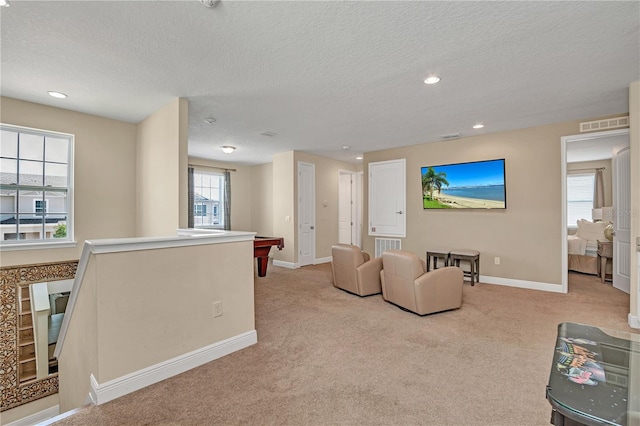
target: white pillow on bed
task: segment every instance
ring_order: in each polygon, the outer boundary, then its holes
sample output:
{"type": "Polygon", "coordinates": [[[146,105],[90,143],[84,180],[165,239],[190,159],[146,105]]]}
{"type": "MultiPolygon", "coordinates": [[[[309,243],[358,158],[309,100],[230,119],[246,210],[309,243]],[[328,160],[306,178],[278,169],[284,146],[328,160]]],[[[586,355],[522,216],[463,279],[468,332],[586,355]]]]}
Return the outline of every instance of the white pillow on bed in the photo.
{"type": "Polygon", "coordinates": [[[595,241],[605,239],[604,232],[605,227],[610,223],[606,222],[596,222],[594,223],[584,219],[577,220],[578,229],[575,235],[581,238],[586,240],[595,241]]]}

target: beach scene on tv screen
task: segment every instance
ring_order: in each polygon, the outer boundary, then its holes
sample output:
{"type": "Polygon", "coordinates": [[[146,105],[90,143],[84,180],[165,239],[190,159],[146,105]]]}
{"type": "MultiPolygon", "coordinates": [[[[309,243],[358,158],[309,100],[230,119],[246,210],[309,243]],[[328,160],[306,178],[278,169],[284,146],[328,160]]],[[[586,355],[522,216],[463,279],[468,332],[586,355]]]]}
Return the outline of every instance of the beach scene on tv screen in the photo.
{"type": "Polygon", "coordinates": [[[424,209],[502,209],[506,208],[506,201],[504,159],[495,160],[421,167],[423,204],[424,209]]]}

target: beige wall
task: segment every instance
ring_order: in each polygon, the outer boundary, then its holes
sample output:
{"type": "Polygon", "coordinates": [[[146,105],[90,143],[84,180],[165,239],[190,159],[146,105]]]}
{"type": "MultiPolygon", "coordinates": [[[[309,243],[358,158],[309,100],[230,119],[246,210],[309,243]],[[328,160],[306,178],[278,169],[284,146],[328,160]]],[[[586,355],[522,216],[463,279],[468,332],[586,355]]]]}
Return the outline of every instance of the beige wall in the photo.
{"type": "Polygon", "coordinates": [[[639,252],[635,250],[636,244],[636,239],[640,237],[640,81],[636,81],[630,85],[629,94],[630,129],[631,197],[631,237],[630,288],[631,308],[630,313],[638,319],[640,315],[640,289],[638,273],[638,262],[637,257],[639,252]]]}
{"type": "Polygon", "coordinates": [[[274,184],[273,179],[273,162],[261,165],[251,167],[251,198],[253,201],[253,207],[251,210],[251,222],[255,231],[258,235],[265,236],[275,236],[274,231],[274,207],[273,188],[274,184]]]}
{"type": "MultiPolygon", "coordinates": [[[[427,248],[469,248],[481,251],[481,275],[510,279],[561,285],[563,273],[561,269],[561,248],[565,239],[561,234],[561,168],[560,137],[579,133],[578,121],[464,138],[452,141],[427,143],[420,145],[365,154],[365,171],[369,162],[407,158],[407,237],[402,240],[403,249],[413,252],[424,259],[427,248]],[[507,210],[423,210],[421,202],[420,168],[424,166],[493,159],[506,158],[507,210]],[[501,265],[494,265],[494,257],[501,257],[501,265]]],[[[374,253],[374,238],[364,234],[363,239],[364,249],[374,253]]],[[[367,193],[365,190],[365,224],[368,218],[367,193]]],[[[365,187],[369,178],[364,173],[365,187]]]]}
{"type": "Polygon", "coordinates": [[[178,203],[179,207],[178,212],[178,222],[179,228],[188,228],[188,213],[189,209],[188,204],[188,144],[189,122],[189,105],[188,100],[184,98],[179,98],[179,134],[178,181],[178,203]]]}
{"type": "Polygon", "coordinates": [[[60,396],[61,412],[81,405],[89,390],[89,374],[93,373],[99,384],[104,383],[255,329],[253,289],[254,277],[253,260],[253,245],[251,241],[99,254],[92,254],[88,269],[60,356],[60,396]],[[223,315],[213,318],[213,301],[222,301],[223,315]]]}
{"type": "Polygon", "coordinates": [[[65,412],[83,405],[86,401],[90,390],[89,376],[98,372],[98,353],[100,349],[98,345],[98,321],[97,313],[99,304],[97,283],[98,266],[95,258],[90,258],[85,273],[81,289],[77,296],[72,319],[68,327],[61,354],[58,360],[59,382],[59,397],[60,413],[65,412]]]}
{"type": "Polygon", "coordinates": [[[360,171],[362,166],[338,161],[305,153],[292,151],[275,155],[272,163],[248,167],[236,165],[232,163],[218,162],[195,158],[190,158],[188,162],[194,166],[236,169],[231,173],[232,195],[232,230],[256,231],[258,235],[284,237],[286,242],[284,251],[272,250],[275,259],[292,264],[297,262],[297,165],[298,161],[315,164],[316,198],[316,259],[322,259],[331,256],[331,245],[337,242],[338,236],[338,178],[340,170],[360,171]],[[285,221],[286,216],[290,217],[290,222],[285,221]]]}
{"type": "MultiPolygon", "coordinates": [[[[577,162],[571,163],[567,163],[567,171],[568,173],[575,170],[594,170],[598,168],[604,168],[603,172],[604,194],[604,206],[612,206],[612,160],[599,160],[597,161],[577,162]]],[[[584,218],[591,220],[591,216],[588,218],[584,218]]]]}
{"type": "Polygon", "coordinates": [[[188,162],[196,168],[205,171],[208,169],[215,172],[221,172],[228,168],[236,171],[230,171],[231,187],[231,230],[257,232],[252,222],[252,217],[255,204],[252,196],[253,188],[252,167],[236,165],[231,163],[213,161],[194,157],[190,157],[188,162]]]}
{"type": "Polygon", "coordinates": [[[273,172],[273,236],[282,237],[285,241],[285,248],[281,251],[275,251],[275,255],[274,259],[285,262],[291,263],[295,263],[297,259],[297,245],[295,228],[297,209],[295,201],[295,173],[296,167],[294,163],[294,151],[284,152],[273,156],[272,168],[273,172]],[[288,223],[285,219],[288,216],[290,220],[288,223]]]}
{"type": "Polygon", "coordinates": [[[79,259],[83,241],[89,239],[130,237],[135,236],[136,125],[119,121],[18,100],[0,97],[1,119],[2,123],[66,133],[75,135],[74,146],[74,225],[75,239],[79,244],[74,248],[44,249],[17,251],[3,251],[1,255],[1,266],[7,266],[79,259]]]}
{"type": "Polygon", "coordinates": [[[136,175],[136,235],[143,237],[175,235],[176,229],[187,226],[187,139],[186,129],[188,125],[188,102],[184,99],[176,99],[138,124],[137,128],[136,175]]]}

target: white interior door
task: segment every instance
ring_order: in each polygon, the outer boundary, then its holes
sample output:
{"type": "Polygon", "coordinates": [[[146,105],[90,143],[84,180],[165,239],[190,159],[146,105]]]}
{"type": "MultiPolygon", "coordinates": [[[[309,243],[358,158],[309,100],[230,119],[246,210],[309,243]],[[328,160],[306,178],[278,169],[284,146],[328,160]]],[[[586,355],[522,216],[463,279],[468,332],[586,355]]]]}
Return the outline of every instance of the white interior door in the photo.
{"type": "Polygon", "coordinates": [[[630,148],[627,147],[617,152],[612,159],[613,188],[614,225],[613,254],[613,286],[627,293],[630,293],[630,254],[631,250],[630,239],[631,216],[630,183],[630,148]]]}
{"type": "Polygon", "coordinates": [[[362,220],[363,190],[363,172],[359,172],[354,175],[352,180],[355,184],[352,184],[352,198],[354,201],[354,207],[355,213],[352,217],[353,221],[352,230],[352,236],[353,244],[359,247],[362,247],[362,242],[361,238],[362,232],[362,220]]]}
{"type": "Polygon", "coordinates": [[[371,163],[369,165],[369,235],[405,237],[406,221],[406,163],[405,159],[371,163]]]}
{"type": "Polygon", "coordinates": [[[298,261],[299,266],[314,264],[315,256],[315,165],[313,164],[298,162],[298,224],[299,228],[298,239],[299,246],[298,261]]]}
{"type": "Polygon", "coordinates": [[[339,236],[339,243],[361,246],[362,201],[362,172],[339,171],[339,204],[338,208],[339,236]]]}
{"type": "Polygon", "coordinates": [[[339,202],[338,223],[339,229],[338,242],[342,244],[352,244],[352,177],[350,172],[339,171],[339,202]]]}

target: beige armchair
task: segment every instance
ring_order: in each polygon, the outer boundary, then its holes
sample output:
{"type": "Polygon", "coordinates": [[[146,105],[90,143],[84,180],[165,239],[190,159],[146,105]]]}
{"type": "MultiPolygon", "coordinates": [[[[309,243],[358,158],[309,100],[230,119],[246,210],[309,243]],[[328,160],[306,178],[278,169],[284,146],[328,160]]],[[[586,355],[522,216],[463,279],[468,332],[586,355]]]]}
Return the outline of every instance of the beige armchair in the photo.
{"type": "Polygon", "coordinates": [[[345,244],[332,245],[332,262],[333,284],[336,287],[361,296],[366,296],[381,293],[380,273],[382,266],[382,258],[375,258],[371,260],[369,254],[363,252],[356,246],[345,244]]]}
{"type": "Polygon", "coordinates": [[[381,280],[382,294],[384,299],[402,308],[421,315],[459,308],[462,304],[463,272],[459,267],[446,267],[426,272],[425,262],[412,253],[398,250],[390,250],[383,253],[383,269],[381,273],[381,280]]]}

